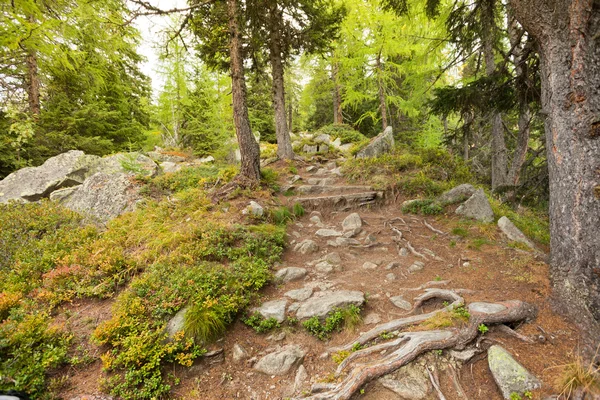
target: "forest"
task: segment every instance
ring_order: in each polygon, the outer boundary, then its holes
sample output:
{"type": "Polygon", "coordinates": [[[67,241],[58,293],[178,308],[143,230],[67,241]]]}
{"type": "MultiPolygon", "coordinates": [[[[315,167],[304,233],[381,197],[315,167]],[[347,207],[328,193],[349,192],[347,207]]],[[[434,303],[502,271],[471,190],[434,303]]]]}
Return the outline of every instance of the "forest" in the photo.
{"type": "MultiPolygon", "coordinates": [[[[101,363],[105,376],[99,388],[118,399],[209,398],[200,388],[172,392],[185,374],[174,377],[164,366],[192,367],[228,329],[272,330],[269,317],[240,319],[269,286],[273,266],[288,262],[291,228],[301,231],[304,213],[313,210],[326,217],[330,211],[299,196],[297,181],[311,181],[299,172],[312,164],[337,163],[340,172],[331,179],[348,178],[350,186],[331,185],[344,192],[369,186],[389,209],[435,218],[441,231],[424,222],[430,233],[452,232],[449,251],[459,242],[461,266],[476,263],[462,253],[497,243],[488,225],[462,225],[438,196],[459,184],[475,185],[490,200],[493,220],[507,215],[537,246],[527,267],[548,286],[538,307],[543,321],[560,318],[576,329],[579,375],[567,384],[551,384],[544,394],[559,394],[559,398],[594,398],[600,388],[597,365],[600,340],[600,2],[593,0],[197,0],[174,2],[136,0],[0,0],[0,293],[0,389],[27,392],[34,398],[68,398],[67,375],[101,363]],[[75,149],[98,161],[125,154],[119,165],[143,198],[112,222],[98,225],[58,205],[50,191],[41,195],[52,200],[3,202],[11,176],[75,149]],[[108,316],[79,336],[68,324],[77,301],[107,310],[108,316]],[[164,329],[186,303],[197,324],[185,322],[191,333],[165,344],[164,329]],[[364,160],[360,153],[388,132],[394,132],[389,153],[364,160]],[[142,72],[149,40],[155,60],[152,77],[142,72]],[[151,39],[139,29],[141,19],[162,27],[151,39]],[[252,200],[242,222],[229,213],[252,200]],[[160,296],[160,283],[170,281],[172,287],[160,296]],[[256,201],[269,209],[254,215],[256,201]],[[187,268],[169,277],[168,268],[187,268]],[[166,170],[186,160],[183,169],[166,170]]],[[[382,371],[361,376],[357,368],[322,393],[301,393],[312,398],[350,398],[382,371]]],[[[489,325],[513,323],[532,319],[527,306],[516,305],[496,320],[473,313],[464,323],[485,337],[489,325]]],[[[354,355],[366,350],[335,342],[340,368],[354,362],[354,355]]],[[[413,248],[400,231],[399,239],[416,259],[441,258],[413,248]]],[[[446,307],[463,300],[459,292],[437,294],[446,307]]],[[[314,336],[331,339],[326,323],[316,328],[302,325],[314,336]]],[[[487,300],[501,301],[518,296],[508,286],[487,300]]],[[[441,341],[440,354],[465,339],[461,336],[441,341]]],[[[336,311],[345,324],[352,320],[352,308],[336,311]]],[[[322,179],[309,193],[326,193],[322,179]]],[[[532,250],[510,242],[511,252],[532,250]]],[[[450,310],[453,327],[461,319],[450,310]]],[[[429,281],[444,281],[438,271],[429,281]]],[[[470,398],[493,398],[475,394],[467,389],[470,398]]],[[[293,398],[291,393],[265,398],[293,398]]]]}

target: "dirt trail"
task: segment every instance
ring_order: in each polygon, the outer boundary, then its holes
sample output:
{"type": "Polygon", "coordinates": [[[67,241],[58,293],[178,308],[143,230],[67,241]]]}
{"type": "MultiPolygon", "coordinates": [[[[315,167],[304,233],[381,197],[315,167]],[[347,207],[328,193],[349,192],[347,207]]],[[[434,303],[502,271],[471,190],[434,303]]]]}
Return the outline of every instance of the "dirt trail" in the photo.
{"type": "MultiPolygon", "coordinates": [[[[548,299],[550,293],[547,266],[529,254],[506,246],[506,241],[494,225],[464,224],[452,213],[435,217],[404,215],[399,204],[387,204],[380,194],[368,188],[349,186],[334,163],[303,167],[299,173],[302,179],[293,185],[303,193],[282,200],[291,205],[298,201],[306,206],[307,214],[288,227],[288,245],[279,268],[299,267],[308,269],[307,276],[301,280],[270,286],[265,290],[263,302],[285,298],[284,293],[309,286],[316,292],[324,290],[355,290],[363,292],[368,300],[362,312],[364,322],[387,321],[398,318],[405,312],[390,301],[390,297],[401,295],[409,302],[423,291],[413,290],[428,282],[448,281],[447,289],[469,289],[464,296],[467,304],[474,301],[498,301],[516,299],[534,304],[538,309],[538,318],[531,323],[518,327],[518,332],[535,338],[543,337],[545,341],[528,344],[491,328],[481,343],[482,350],[493,344],[500,344],[507,349],[528,369],[544,382],[543,390],[534,396],[551,393],[558,369],[552,367],[565,363],[570,352],[578,346],[578,332],[551,311],[548,299]],[[362,232],[355,237],[361,245],[333,247],[326,242],[336,239],[316,236],[316,231],[323,228],[341,231],[342,220],[356,210],[363,221],[362,232]],[[401,256],[394,238],[397,234],[389,226],[391,220],[416,251],[424,254],[427,260],[411,253],[401,256]],[[340,255],[341,263],[330,272],[320,272],[316,267],[319,260],[334,252],[340,255]],[[293,251],[294,245],[306,239],[314,240],[320,248],[316,253],[306,255],[293,251]],[[449,234],[458,224],[469,232],[465,238],[449,234]],[[421,271],[410,273],[407,269],[416,261],[421,261],[425,264],[421,271]],[[366,261],[377,265],[371,269],[363,268],[366,261]],[[398,262],[398,267],[385,269],[391,262],[398,262]],[[435,233],[432,228],[445,234],[435,233]]],[[[176,371],[183,381],[173,392],[182,398],[215,399],[282,399],[295,396],[308,393],[312,384],[334,381],[333,374],[337,367],[327,349],[347,343],[376,325],[360,325],[356,332],[344,331],[334,334],[330,341],[323,342],[311,336],[299,325],[267,334],[259,334],[237,321],[218,346],[224,349],[224,354],[204,361],[186,371],[176,371]],[[299,345],[307,352],[303,363],[309,378],[295,385],[296,369],[284,376],[267,376],[252,369],[253,362],[281,346],[290,344],[299,345]],[[249,354],[249,359],[235,362],[232,358],[232,346],[239,343],[249,354]]],[[[501,395],[493,381],[484,351],[465,364],[454,362],[448,352],[429,354],[416,360],[416,364],[434,366],[439,370],[441,388],[447,399],[460,399],[451,378],[450,363],[456,365],[456,371],[468,399],[502,399],[501,395]]],[[[359,398],[378,400],[404,398],[374,381],[365,387],[359,398]]],[[[436,306],[428,304],[423,307],[423,312],[431,311],[436,306]]],[[[431,387],[427,399],[437,398],[431,387]]]]}
{"type": "MultiPolygon", "coordinates": [[[[492,328],[480,343],[482,352],[466,363],[458,362],[447,352],[430,352],[412,362],[423,373],[425,364],[438,370],[441,389],[447,399],[502,399],[487,365],[485,348],[498,343],[511,352],[526,368],[543,381],[543,389],[533,395],[535,399],[557,391],[553,386],[560,369],[554,367],[567,362],[570,352],[577,348],[578,334],[574,328],[551,311],[548,299],[550,292],[547,266],[529,253],[509,247],[496,226],[463,222],[449,209],[445,215],[427,217],[403,214],[400,205],[404,198],[397,199],[397,203],[386,202],[383,194],[370,188],[348,184],[334,162],[299,167],[300,180],[293,183],[295,195],[291,197],[280,196],[280,202],[290,205],[299,202],[305,206],[306,214],[288,226],[288,245],[277,270],[287,267],[305,268],[308,272],[303,279],[268,286],[264,291],[263,303],[272,300],[285,299],[284,293],[296,289],[313,287],[312,298],[324,291],[349,290],[363,292],[367,300],[362,312],[363,322],[356,331],[342,330],[325,343],[310,335],[298,324],[292,326],[283,322],[282,328],[266,334],[260,334],[237,320],[223,339],[213,345],[214,355],[202,358],[190,368],[173,367],[168,372],[181,380],[172,390],[172,397],[182,399],[283,399],[308,395],[313,384],[337,382],[333,375],[337,366],[327,349],[348,343],[377,324],[401,317],[406,311],[393,304],[390,298],[401,296],[410,303],[424,291],[415,289],[429,282],[447,289],[467,289],[462,295],[467,304],[476,301],[499,301],[515,299],[529,302],[537,307],[538,315],[535,321],[513,328],[537,341],[532,345],[492,328]],[[281,346],[300,345],[305,354],[303,362],[307,378],[297,376],[297,367],[284,376],[264,375],[253,368],[257,360],[281,346]],[[355,211],[362,219],[362,231],[354,237],[357,243],[332,246],[337,237],[320,237],[315,234],[320,229],[342,230],[342,220],[355,211]],[[294,246],[307,238],[318,244],[318,252],[305,254],[294,251],[294,246]],[[336,252],[341,260],[328,271],[317,266],[319,261],[336,252]],[[399,243],[397,229],[421,257],[402,249],[406,242],[399,243]],[[247,353],[247,357],[236,361],[233,356],[234,345],[240,345],[247,353]],[[466,396],[459,395],[453,382],[451,364],[466,396]],[[408,272],[417,260],[424,264],[420,271],[408,272]],[[451,233],[455,227],[462,227],[463,234],[458,236],[451,233]]],[[[404,397],[386,388],[378,380],[368,384],[356,398],[378,400],[411,398],[438,399],[427,379],[428,393],[422,397],[404,397]]],[[[89,367],[75,374],[74,382],[87,382],[87,388],[73,387],[65,395],[65,399],[81,393],[98,393],[97,384],[88,380],[99,373],[99,361],[89,367]]],[[[279,162],[274,167],[280,171],[282,185],[290,185],[292,178],[285,163],[279,162]]],[[[416,313],[429,312],[443,305],[425,303],[416,313]]],[[[294,301],[287,299],[287,317],[294,316],[289,310],[294,301]]]]}

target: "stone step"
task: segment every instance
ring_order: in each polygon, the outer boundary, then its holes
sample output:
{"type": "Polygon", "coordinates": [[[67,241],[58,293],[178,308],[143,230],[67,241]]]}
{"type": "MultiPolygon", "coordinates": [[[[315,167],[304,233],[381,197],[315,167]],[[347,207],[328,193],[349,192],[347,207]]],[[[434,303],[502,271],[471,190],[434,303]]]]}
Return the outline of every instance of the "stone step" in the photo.
{"type": "Polygon", "coordinates": [[[369,191],[365,192],[341,194],[325,196],[305,197],[296,198],[295,201],[303,205],[304,208],[311,210],[329,207],[341,210],[346,210],[366,205],[374,204],[379,200],[383,198],[383,192],[373,191],[369,191]]]}
{"type": "Polygon", "coordinates": [[[301,185],[296,188],[297,192],[304,194],[311,194],[334,193],[340,193],[338,194],[347,193],[364,192],[368,192],[373,190],[373,188],[369,186],[350,185],[344,186],[334,186],[326,185],[328,186],[314,185],[301,185]]]}

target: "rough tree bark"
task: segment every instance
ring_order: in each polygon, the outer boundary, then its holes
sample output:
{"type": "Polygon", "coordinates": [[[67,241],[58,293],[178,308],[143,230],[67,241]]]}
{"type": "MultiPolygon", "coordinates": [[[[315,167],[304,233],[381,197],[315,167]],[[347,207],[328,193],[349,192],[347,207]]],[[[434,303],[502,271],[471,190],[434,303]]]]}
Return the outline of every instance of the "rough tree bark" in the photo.
{"type": "MultiPolygon", "coordinates": [[[[492,139],[491,150],[492,154],[491,163],[491,173],[492,189],[494,191],[508,183],[508,176],[507,165],[508,161],[507,150],[504,135],[504,131],[501,113],[496,110],[491,110],[491,133],[492,139]]],[[[496,68],[495,61],[494,43],[497,29],[494,18],[495,0],[486,0],[482,2],[482,21],[484,29],[483,38],[483,47],[486,69],[486,76],[492,76],[495,72],[496,68]]]]}
{"type": "Polygon", "coordinates": [[[343,122],[342,110],[341,103],[342,103],[341,96],[341,89],[339,85],[338,77],[339,69],[337,62],[334,62],[332,66],[333,95],[333,106],[334,124],[342,124],[343,122]]]}
{"type": "Polygon", "coordinates": [[[242,46],[239,29],[239,23],[237,17],[237,0],[227,0],[228,26],[230,37],[229,42],[230,64],[232,84],[232,97],[234,122],[236,133],[241,155],[241,166],[239,176],[241,183],[250,185],[258,182],[260,178],[260,153],[259,146],[252,133],[250,125],[246,100],[246,86],[242,54],[242,46]]]}
{"type": "Polygon", "coordinates": [[[509,0],[516,18],[538,42],[541,62],[542,96],[543,112],[546,116],[545,126],[550,187],[550,216],[551,246],[550,269],[557,308],[569,315],[583,330],[591,346],[600,342],[600,3],[596,0],[509,0]]]}
{"type": "Polygon", "coordinates": [[[377,56],[376,60],[376,64],[378,87],[378,94],[380,105],[382,120],[382,130],[386,129],[388,125],[387,115],[387,111],[385,97],[385,89],[383,83],[383,76],[382,78],[383,73],[381,61],[381,49],[377,56]]]}
{"type": "Polygon", "coordinates": [[[284,81],[284,70],[281,51],[281,30],[280,23],[284,17],[274,1],[269,11],[270,25],[270,33],[269,48],[273,82],[272,87],[273,100],[275,115],[275,121],[277,145],[277,154],[280,159],[293,159],[294,155],[287,123],[285,102],[284,81]]]}
{"type": "MultiPolygon", "coordinates": [[[[35,50],[22,46],[26,53],[25,59],[26,71],[26,84],[29,108],[30,113],[36,118],[38,117],[41,111],[40,98],[40,81],[38,71],[38,65],[37,56],[35,50]]],[[[30,23],[35,23],[35,17],[31,15],[27,17],[30,23]]]]}

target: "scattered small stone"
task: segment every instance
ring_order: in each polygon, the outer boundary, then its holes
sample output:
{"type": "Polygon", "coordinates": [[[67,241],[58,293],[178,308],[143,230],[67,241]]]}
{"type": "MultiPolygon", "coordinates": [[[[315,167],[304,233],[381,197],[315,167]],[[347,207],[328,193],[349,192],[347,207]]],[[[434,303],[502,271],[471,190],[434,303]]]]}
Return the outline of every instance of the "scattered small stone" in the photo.
{"type": "Polygon", "coordinates": [[[516,393],[521,397],[526,391],[530,391],[541,388],[541,382],[518,362],[513,357],[510,353],[500,346],[494,345],[488,349],[488,364],[495,381],[503,395],[504,399],[511,400],[511,394],[516,393]]]}
{"type": "Polygon", "coordinates": [[[313,288],[309,287],[306,287],[298,289],[288,291],[283,295],[293,300],[299,301],[303,301],[311,297],[311,296],[313,292],[313,288]]]}
{"type": "Polygon", "coordinates": [[[250,201],[249,205],[241,212],[244,214],[248,214],[254,217],[262,217],[264,214],[264,210],[262,206],[256,202],[254,201],[250,201]]]}
{"type": "Polygon", "coordinates": [[[473,358],[479,352],[478,350],[474,348],[469,348],[471,349],[467,349],[460,351],[454,350],[450,350],[449,355],[450,353],[450,356],[457,360],[464,362],[466,362],[473,358]]]}
{"type": "Polygon", "coordinates": [[[307,275],[307,270],[303,268],[293,267],[288,267],[277,271],[275,275],[276,280],[286,283],[292,281],[298,280],[303,278],[307,275]]]}
{"type": "Polygon", "coordinates": [[[341,263],[342,261],[340,255],[336,252],[331,252],[333,253],[329,253],[325,256],[324,260],[330,263],[331,264],[337,265],[341,263]]]}
{"type": "Polygon", "coordinates": [[[279,376],[286,375],[288,372],[301,363],[304,358],[305,353],[299,345],[287,345],[274,352],[263,357],[254,365],[254,369],[267,375],[275,375],[279,376]]]}
{"type": "Polygon", "coordinates": [[[344,237],[352,237],[358,234],[362,229],[362,220],[358,213],[352,213],[345,218],[342,223],[342,227],[344,232],[344,237]]]}
{"type": "Polygon", "coordinates": [[[412,304],[404,299],[402,296],[395,296],[390,298],[390,301],[397,307],[406,311],[410,311],[412,308],[412,304]]]}
{"type": "Polygon", "coordinates": [[[300,175],[295,175],[291,178],[290,179],[290,184],[293,184],[303,179],[301,177],[300,175]]]}
{"type": "Polygon", "coordinates": [[[292,235],[296,238],[300,238],[301,236],[301,234],[300,233],[296,231],[292,231],[292,235]]]}
{"type": "Polygon", "coordinates": [[[396,268],[400,266],[400,263],[398,262],[392,261],[386,265],[385,270],[390,270],[396,268]]]}
{"type": "Polygon", "coordinates": [[[320,227],[324,225],[323,224],[320,218],[318,218],[320,217],[315,215],[315,216],[310,217],[310,222],[311,222],[316,225],[320,227]]]}
{"type": "Polygon", "coordinates": [[[362,266],[363,269],[372,270],[376,269],[378,267],[375,263],[367,261],[362,266]]]}
{"type": "Polygon", "coordinates": [[[285,331],[281,331],[279,332],[278,332],[268,336],[266,340],[278,342],[284,340],[286,336],[286,335],[285,331]]]}
{"type": "Polygon", "coordinates": [[[306,168],[306,172],[312,173],[310,172],[315,172],[319,169],[315,166],[310,166],[306,168]]]}
{"type": "Polygon", "coordinates": [[[317,252],[319,249],[319,247],[315,241],[309,239],[305,239],[305,240],[299,243],[294,247],[294,251],[298,252],[305,255],[317,252]]]}
{"type": "Polygon", "coordinates": [[[332,229],[320,229],[316,232],[316,236],[325,237],[339,237],[343,235],[343,233],[332,229]]]}
{"type": "Polygon", "coordinates": [[[471,266],[470,262],[465,262],[461,265],[464,267],[469,267],[471,266]]]}
{"type": "Polygon", "coordinates": [[[386,279],[389,281],[395,281],[396,279],[396,275],[393,273],[389,273],[386,275],[386,279]]]}
{"type": "Polygon", "coordinates": [[[377,239],[375,235],[371,234],[368,234],[364,240],[364,243],[368,245],[371,244],[375,244],[377,243],[377,239]]]}
{"type": "Polygon", "coordinates": [[[240,344],[236,343],[233,345],[232,352],[232,357],[235,362],[239,362],[247,358],[248,358],[248,353],[240,344]]]}
{"type": "Polygon", "coordinates": [[[296,392],[300,392],[303,386],[308,379],[308,375],[304,365],[300,365],[298,368],[294,381],[294,385],[293,392],[296,393],[296,392]]]}
{"type": "Polygon", "coordinates": [[[325,168],[320,168],[316,171],[316,175],[320,176],[325,175],[329,173],[329,170],[325,168]]]}
{"type": "Polygon", "coordinates": [[[322,261],[318,263],[317,263],[315,267],[315,268],[318,272],[325,273],[329,273],[333,272],[333,265],[326,261],[322,261]]]}
{"type": "Polygon", "coordinates": [[[413,273],[418,272],[424,269],[424,263],[420,261],[416,261],[408,268],[408,272],[413,273]]]}
{"type": "Polygon", "coordinates": [[[403,247],[402,247],[399,252],[399,255],[403,257],[405,257],[409,255],[409,253],[408,249],[407,249],[403,247]]]}
{"type": "Polygon", "coordinates": [[[378,324],[380,321],[381,323],[381,317],[379,314],[375,313],[369,313],[364,319],[363,321],[365,325],[369,325],[378,324]]]}

